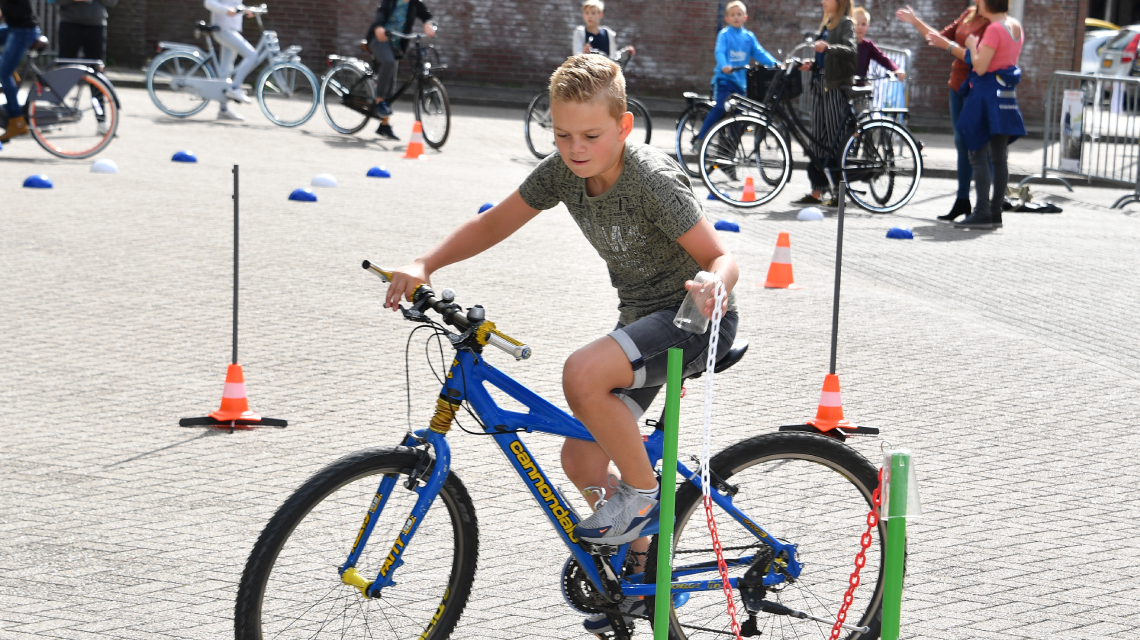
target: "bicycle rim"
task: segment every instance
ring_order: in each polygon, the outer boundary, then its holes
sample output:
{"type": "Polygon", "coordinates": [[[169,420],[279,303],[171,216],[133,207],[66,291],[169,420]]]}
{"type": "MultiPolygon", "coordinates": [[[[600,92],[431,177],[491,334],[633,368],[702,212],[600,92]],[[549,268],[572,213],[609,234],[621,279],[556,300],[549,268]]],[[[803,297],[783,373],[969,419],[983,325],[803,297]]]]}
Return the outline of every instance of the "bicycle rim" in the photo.
{"type": "Polygon", "coordinates": [[[787,183],[791,172],[791,155],[783,138],[763,120],[750,116],[738,116],[720,121],[706,135],[701,144],[700,167],[702,179],[716,198],[735,207],[748,208],[763,205],[776,197],[787,183]]]}
{"type": "Polygon", "coordinates": [[[922,171],[922,159],[916,141],[903,129],[891,121],[875,121],[861,125],[857,134],[848,140],[843,152],[842,174],[848,185],[848,193],[859,206],[874,213],[887,213],[895,211],[907,204],[917,191],[922,171]]]}
{"type": "Polygon", "coordinates": [[[424,140],[431,148],[438,149],[443,146],[449,136],[450,114],[450,108],[449,99],[441,82],[435,76],[424,79],[417,93],[416,104],[416,115],[423,128],[424,140]]]}
{"type": "Polygon", "coordinates": [[[112,141],[118,125],[118,112],[110,89],[94,76],[85,75],[66,93],[59,105],[38,97],[28,101],[28,123],[31,134],[40,145],[51,154],[64,158],[79,159],[89,157],[101,151],[112,141]]]}
{"type": "Polygon", "coordinates": [[[627,100],[627,110],[634,115],[633,129],[628,138],[628,140],[650,144],[652,135],[652,121],[647,109],[640,103],[631,98],[627,100]]]}
{"type": "Polygon", "coordinates": [[[262,74],[257,83],[257,98],[262,111],[271,122],[284,127],[296,127],[308,121],[318,108],[318,88],[316,79],[308,68],[292,61],[273,65],[262,74]]]}
{"type": "Polygon", "coordinates": [[[687,174],[691,177],[700,177],[699,165],[700,141],[697,136],[701,129],[704,121],[711,109],[703,105],[689,108],[678,121],[675,151],[678,161],[687,174]]]}
{"type": "Polygon", "coordinates": [[[152,63],[147,75],[147,89],[153,103],[164,113],[171,116],[183,118],[191,116],[203,110],[208,105],[209,100],[200,96],[192,89],[183,85],[187,78],[206,79],[214,77],[212,70],[199,58],[185,52],[168,52],[161,55],[152,63]]]}
{"type": "Polygon", "coordinates": [[[351,638],[447,638],[462,612],[474,577],[477,548],[477,533],[473,507],[465,488],[452,474],[410,543],[400,556],[403,565],[395,569],[394,584],[384,588],[379,598],[365,599],[357,588],[344,584],[337,572],[353,545],[385,474],[399,474],[382,512],[369,515],[376,524],[355,568],[368,581],[376,578],[419,495],[403,486],[418,456],[401,447],[394,450],[376,450],[350,455],[323,470],[295,492],[273,517],[255,546],[242,577],[235,609],[235,630],[238,640],[351,638]]]}
{"type": "Polygon", "coordinates": [[[556,151],[555,139],[550,108],[549,92],[543,91],[533,97],[527,109],[524,127],[524,134],[528,147],[533,154],[541,160],[556,151]]]}
{"type": "Polygon", "coordinates": [[[361,130],[371,117],[349,105],[371,108],[375,101],[375,92],[371,83],[361,70],[352,65],[342,64],[331,70],[322,80],[320,103],[322,112],[327,123],[336,131],[343,134],[352,134],[361,130]]]}
{"type": "MultiPolygon", "coordinates": [[[[778,539],[798,545],[797,556],[804,569],[796,581],[769,589],[766,599],[834,622],[847,588],[877,482],[875,468],[854,450],[825,436],[793,433],[777,433],[758,436],[735,445],[713,458],[712,469],[739,491],[733,499],[735,506],[778,539]]],[[[687,484],[678,495],[676,532],[674,539],[674,567],[711,561],[712,570],[688,579],[716,579],[715,559],[700,493],[687,484]]],[[[675,640],[724,638],[732,637],[724,593],[719,590],[693,593],[688,602],[672,609],[670,637],[675,640]]],[[[872,627],[863,640],[877,637],[881,620],[885,523],[879,523],[847,617],[847,623],[872,627]]],[[[756,614],[756,628],[766,639],[830,638],[831,624],[761,613],[756,614]]],[[[719,536],[726,559],[753,556],[763,543],[753,533],[715,507],[719,536]]],[[[742,624],[749,618],[738,590],[734,592],[738,621],[742,624]]],[[[747,566],[729,568],[730,578],[743,576],[747,566]]],[[[655,568],[656,543],[650,550],[650,561],[655,568]]]]}

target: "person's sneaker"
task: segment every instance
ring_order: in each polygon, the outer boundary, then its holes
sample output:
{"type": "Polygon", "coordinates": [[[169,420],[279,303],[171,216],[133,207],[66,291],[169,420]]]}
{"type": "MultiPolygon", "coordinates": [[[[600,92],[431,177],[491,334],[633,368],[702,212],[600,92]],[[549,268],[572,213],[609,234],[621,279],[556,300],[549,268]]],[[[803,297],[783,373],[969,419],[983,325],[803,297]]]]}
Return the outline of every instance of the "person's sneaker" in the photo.
{"type": "Polygon", "coordinates": [[[813,195],[809,193],[797,200],[793,201],[793,204],[812,205],[819,205],[824,204],[822,200],[813,196],[813,195]]]}
{"type": "Polygon", "coordinates": [[[0,142],[7,142],[14,137],[29,134],[26,120],[22,115],[16,117],[12,117],[8,120],[5,132],[0,135],[0,142]]]}
{"type": "Polygon", "coordinates": [[[224,110],[219,110],[217,118],[221,120],[244,121],[245,119],[242,115],[231,109],[224,110]]]}
{"type": "Polygon", "coordinates": [[[101,120],[97,120],[96,129],[97,134],[104,135],[108,132],[109,128],[108,122],[105,118],[101,120]]]}
{"type": "Polygon", "coordinates": [[[839,205],[838,200],[835,196],[831,196],[825,200],[821,203],[823,207],[837,208],[839,205]]]}
{"type": "Polygon", "coordinates": [[[375,133],[383,138],[393,141],[399,141],[400,139],[396,135],[390,125],[386,123],[381,123],[378,127],[375,133]]]}
{"type": "Polygon", "coordinates": [[[589,517],[579,523],[574,531],[581,540],[589,543],[613,545],[621,545],[637,539],[641,531],[657,514],[658,499],[649,497],[619,479],[616,488],[604,505],[589,517]]]}
{"type": "Polygon", "coordinates": [[[392,110],[385,100],[381,100],[374,105],[372,112],[375,117],[387,117],[392,115],[392,110]]]}
{"type": "Polygon", "coordinates": [[[972,229],[994,229],[995,225],[989,217],[975,212],[961,221],[951,223],[955,228],[972,229]]]}
{"type": "Polygon", "coordinates": [[[244,103],[251,103],[251,100],[240,87],[229,87],[223,92],[226,97],[232,100],[244,103]]]}
{"type": "MultiPolygon", "coordinates": [[[[637,618],[645,619],[647,615],[647,607],[644,598],[627,597],[619,604],[619,608],[622,613],[627,627],[632,627],[637,618]]],[[[611,633],[613,629],[607,614],[600,613],[586,617],[583,621],[583,626],[586,631],[593,634],[611,633]]]]}

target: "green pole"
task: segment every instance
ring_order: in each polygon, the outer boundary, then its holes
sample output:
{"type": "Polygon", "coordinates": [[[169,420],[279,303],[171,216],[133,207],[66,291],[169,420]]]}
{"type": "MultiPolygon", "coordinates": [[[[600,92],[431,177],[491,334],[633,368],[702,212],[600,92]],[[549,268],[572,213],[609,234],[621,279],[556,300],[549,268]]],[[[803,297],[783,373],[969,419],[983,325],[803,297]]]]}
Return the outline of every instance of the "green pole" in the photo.
{"type": "Polygon", "coordinates": [[[680,401],[683,361],[681,348],[670,348],[668,355],[666,398],[664,421],[664,437],[660,494],[660,529],[658,537],[658,550],[654,620],[654,640],[667,640],[671,607],[671,586],[672,582],[671,557],[674,522],[680,401]]]}
{"type": "Polygon", "coordinates": [[[890,471],[886,553],[885,580],[881,634],[881,640],[897,640],[900,632],[901,605],[905,552],[908,483],[911,461],[910,452],[896,451],[890,454],[890,471]]]}

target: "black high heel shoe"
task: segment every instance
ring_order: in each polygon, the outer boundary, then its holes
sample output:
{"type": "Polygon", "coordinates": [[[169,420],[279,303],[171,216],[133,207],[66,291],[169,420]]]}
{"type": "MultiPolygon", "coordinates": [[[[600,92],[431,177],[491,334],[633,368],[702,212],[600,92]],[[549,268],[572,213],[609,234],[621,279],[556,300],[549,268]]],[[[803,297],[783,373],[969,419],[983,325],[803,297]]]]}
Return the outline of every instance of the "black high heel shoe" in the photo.
{"type": "Polygon", "coordinates": [[[971,205],[969,199],[963,198],[957,198],[951,210],[948,214],[937,217],[937,220],[948,222],[953,222],[957,217],[971,213],[971,205]]]}

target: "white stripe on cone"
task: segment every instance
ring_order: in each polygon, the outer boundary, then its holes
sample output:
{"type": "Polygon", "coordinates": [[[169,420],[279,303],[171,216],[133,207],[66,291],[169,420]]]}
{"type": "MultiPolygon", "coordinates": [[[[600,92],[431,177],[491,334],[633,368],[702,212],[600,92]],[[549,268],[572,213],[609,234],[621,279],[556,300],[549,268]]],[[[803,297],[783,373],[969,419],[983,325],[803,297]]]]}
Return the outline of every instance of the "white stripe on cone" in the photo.
{"type": "Polygon", "coordinates": [[[223,398],[238,399],[242,399],[247,398],[244,383],[233,383],[227,382],[224,387],[223,398]]]}
{"type": "Polygon", "coordinates": [[[784,264],[791,264],[791,251],[789,247],[776,247],[772,260],[773,263],[784,264]]]}
{"type": "Polygon", "coordinates": [[[842,407],[841,398],[841,392],[829,392],[823,391],[821,394],[819,405],[826,407],[842,407]]]}
{"type": "Polygon", "coordinates": [[[413,132],[410,139],[410,143],[418,143],[423,144],[424,141],[422,132],[413,132]]]}

